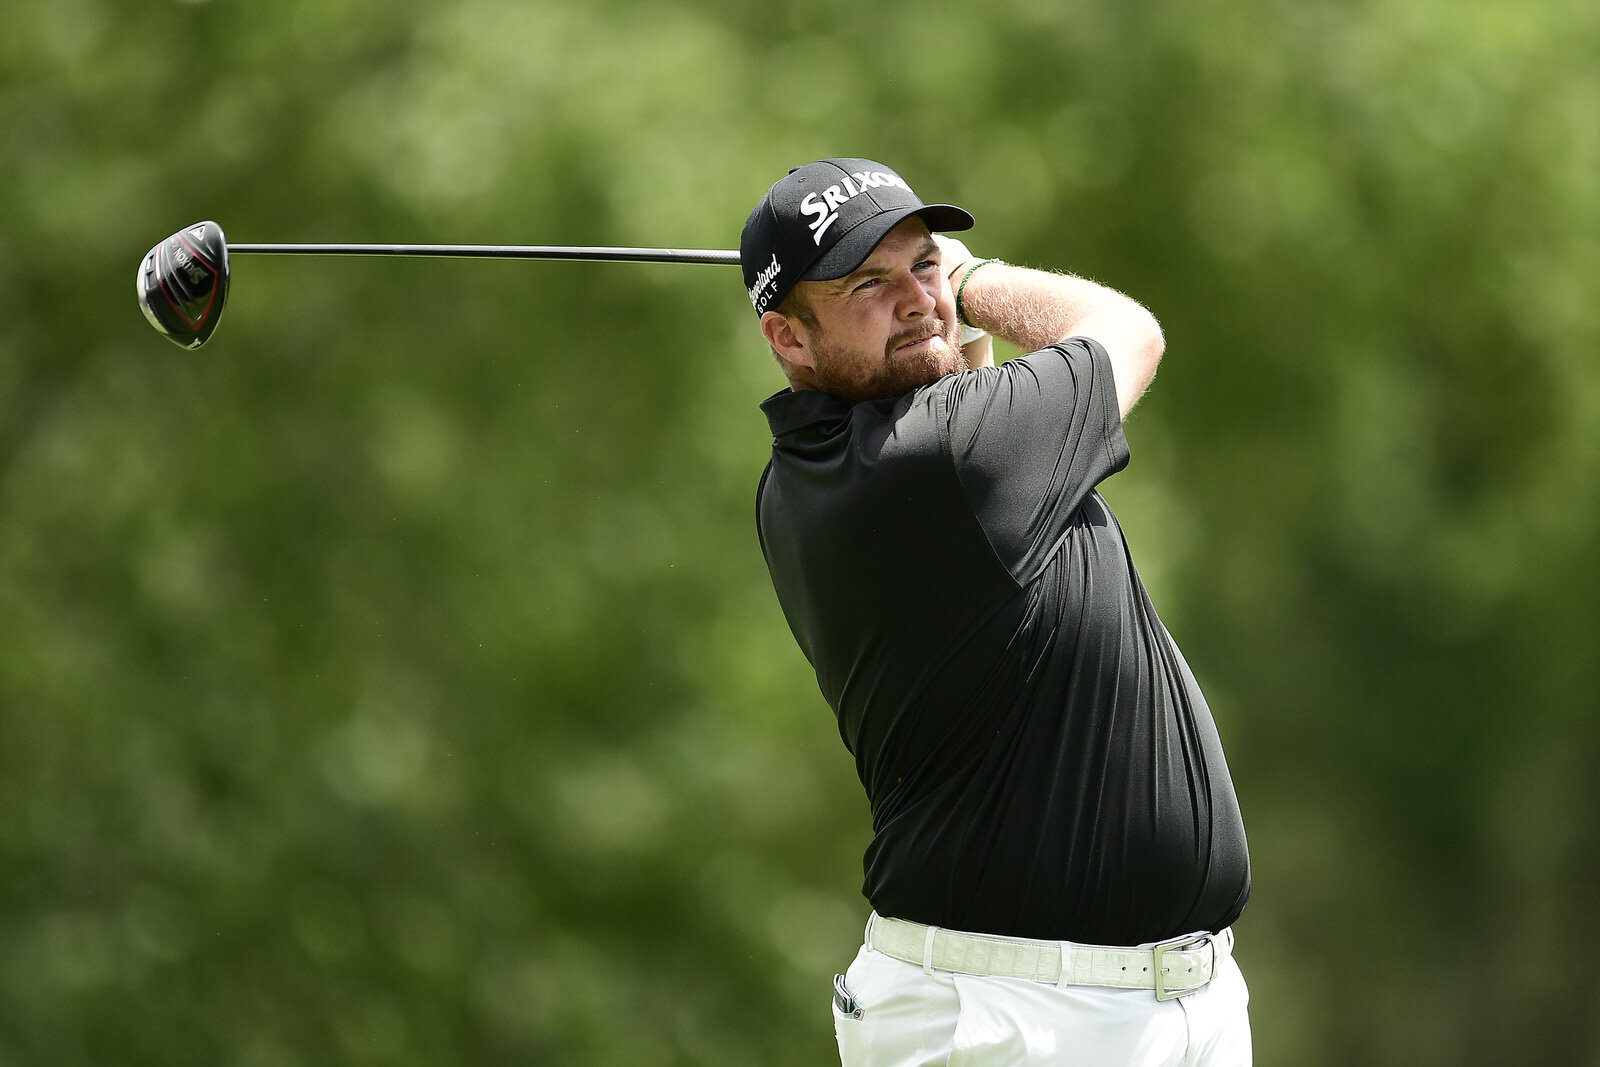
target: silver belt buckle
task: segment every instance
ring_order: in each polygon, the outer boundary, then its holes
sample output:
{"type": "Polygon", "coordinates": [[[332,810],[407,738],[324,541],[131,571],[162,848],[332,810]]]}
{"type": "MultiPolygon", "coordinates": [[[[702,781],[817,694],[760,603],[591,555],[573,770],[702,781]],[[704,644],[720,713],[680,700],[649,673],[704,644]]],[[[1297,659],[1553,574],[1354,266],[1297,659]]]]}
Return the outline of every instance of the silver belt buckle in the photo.
{"type": "Polygon", "coordinates": [[[1155,993],[1158,1001],[1170,1001],[1195,993],[1206,986],[1216,974],[1216,954],[1215,935],[1207,933],[1198,935],[1181,937],[1154,945],[1154,972],[1155,993]],[[1203,943],[1211,947],[1212,956],[1209,976],[1202,976],[1197,983],[1169,988],[1166,981],[1167,967],[1165,957],[1168,952],[1185,951],[1203,943]]]}

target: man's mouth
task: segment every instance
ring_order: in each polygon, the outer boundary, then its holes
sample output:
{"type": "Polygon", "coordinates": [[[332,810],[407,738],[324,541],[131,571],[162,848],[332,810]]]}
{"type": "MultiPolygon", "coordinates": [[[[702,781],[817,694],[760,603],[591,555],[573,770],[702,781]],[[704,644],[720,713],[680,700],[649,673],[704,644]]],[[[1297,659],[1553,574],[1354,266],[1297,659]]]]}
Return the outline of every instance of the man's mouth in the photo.
{"type": "Polygon", "coordinates": [[[903,339],[897,339],[891,346],[892,351],[900,351],[919,347],[934,338],[940,336],[940,326],[936,324],[932,329],[920,331],[903,339]]]}

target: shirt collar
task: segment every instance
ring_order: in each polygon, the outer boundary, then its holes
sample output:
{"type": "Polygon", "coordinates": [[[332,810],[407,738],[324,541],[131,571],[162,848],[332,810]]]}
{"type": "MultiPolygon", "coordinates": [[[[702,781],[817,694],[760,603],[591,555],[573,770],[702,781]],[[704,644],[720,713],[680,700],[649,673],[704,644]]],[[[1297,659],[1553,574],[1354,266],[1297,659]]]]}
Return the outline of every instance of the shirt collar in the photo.
{"type": "Polygon", "coordinates": [[[852,408],[849,403],[831,394],[816,390],[796,390],[785,388],[767,398],[760,405],[767,418],[774,437],[781,437],[809,424],[826,421],[836,421],[847,416],[852,408]]]}

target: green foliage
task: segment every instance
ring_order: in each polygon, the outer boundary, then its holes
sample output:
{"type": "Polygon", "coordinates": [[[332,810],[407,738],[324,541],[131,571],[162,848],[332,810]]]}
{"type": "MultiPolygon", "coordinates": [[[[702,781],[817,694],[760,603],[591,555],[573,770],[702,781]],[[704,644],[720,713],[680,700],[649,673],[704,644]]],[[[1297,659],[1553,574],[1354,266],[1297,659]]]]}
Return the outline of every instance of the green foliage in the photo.
{"type": "Polygon", "coordinates": [[[12,0],[0,12],[0,779],[0,1064],[828,1063],[828,984],[860,938],[859,855],[869,831],[854,771],[772,597],[753,534],[752,499],[768,440],[756,402],[781,384],[727,268],[236,258],[226,320],[203,352],[180,353],[147,329],[129,284],[143,251],[182,224],[215,217],[234,239],[734,246],[746,211],[782,168],[827,154],[871,155],[976,214],[975,252],[1099,277],[1150,305],[1169,337],[1162,376],[1129,425],[1134,466],[1107,486],[1163,612],[1212,696],[1251,830],[1257,898],[1238,929],[1264,1064],[1600,1063],[1600,1003],[1569,962],[1600,911],[1597,758],[1600,513],[1600,14],[1592,3],[1435,0],[810,4],[293,0],[271,4],[12,0]]]}

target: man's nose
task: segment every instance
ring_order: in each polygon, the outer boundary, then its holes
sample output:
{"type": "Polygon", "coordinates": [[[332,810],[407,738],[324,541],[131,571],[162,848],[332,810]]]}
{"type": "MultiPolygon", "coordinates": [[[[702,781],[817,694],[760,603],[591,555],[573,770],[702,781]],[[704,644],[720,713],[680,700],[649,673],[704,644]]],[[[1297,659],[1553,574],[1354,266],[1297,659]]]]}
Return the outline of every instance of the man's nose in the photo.
{"type": "Polygon", "coordinates": [[[901,296],[900,303],[902,314],[913,317],[931,313],[936,305],[938,292],[929,285],[925,283],[914,274],[909,272],[900,279],[901,296]]]}

